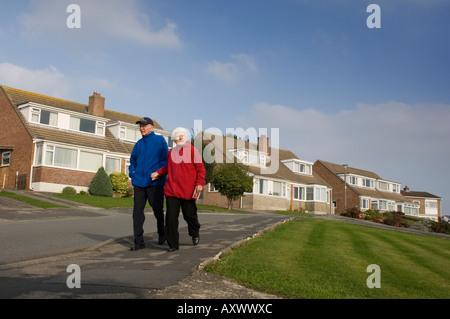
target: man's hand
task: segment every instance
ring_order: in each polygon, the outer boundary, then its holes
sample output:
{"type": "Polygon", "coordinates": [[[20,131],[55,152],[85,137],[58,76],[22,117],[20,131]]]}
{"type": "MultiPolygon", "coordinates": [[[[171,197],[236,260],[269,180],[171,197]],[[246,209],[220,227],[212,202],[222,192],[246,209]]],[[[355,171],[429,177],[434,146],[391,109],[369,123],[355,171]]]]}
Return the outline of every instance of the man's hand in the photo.
{"type": "Polygon", "coordinates": [[[152,181],[153,181],[159,178],[159,174],[156,172],[155,172],[151,174],[152,181]]]}

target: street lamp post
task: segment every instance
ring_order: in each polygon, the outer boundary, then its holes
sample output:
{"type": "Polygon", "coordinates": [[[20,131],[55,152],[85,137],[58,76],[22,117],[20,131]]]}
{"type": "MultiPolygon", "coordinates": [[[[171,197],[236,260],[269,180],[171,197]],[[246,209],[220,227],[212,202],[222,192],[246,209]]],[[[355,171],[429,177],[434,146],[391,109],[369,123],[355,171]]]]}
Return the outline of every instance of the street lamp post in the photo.
{"type": "Polygon", "coordinates": [[[346,193],[347,187],[346,176],[346,172],[348,165],[349,164],[343,164],[344,170],[344,213],[346,210],[346,193]]]}

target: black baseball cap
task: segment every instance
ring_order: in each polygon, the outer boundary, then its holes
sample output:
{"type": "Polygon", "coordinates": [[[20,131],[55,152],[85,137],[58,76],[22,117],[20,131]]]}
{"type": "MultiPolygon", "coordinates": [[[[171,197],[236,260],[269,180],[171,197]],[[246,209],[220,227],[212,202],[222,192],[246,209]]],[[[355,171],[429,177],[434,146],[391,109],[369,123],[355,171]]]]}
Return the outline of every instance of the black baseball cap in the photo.
{"type": "Polygon", "coordinates": [[[154,126],[154,124],[153,120],[147,117],[145,117],[140,120],[135,123],[138,124],[143,124],[145,125],[152,124],[150,125],[154,126]]]}

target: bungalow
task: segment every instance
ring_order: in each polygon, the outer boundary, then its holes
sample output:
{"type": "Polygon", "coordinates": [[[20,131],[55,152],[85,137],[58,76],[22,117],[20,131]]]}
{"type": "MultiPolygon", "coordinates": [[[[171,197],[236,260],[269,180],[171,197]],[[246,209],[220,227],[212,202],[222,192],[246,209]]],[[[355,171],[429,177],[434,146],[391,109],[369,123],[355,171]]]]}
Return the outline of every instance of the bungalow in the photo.
{"type": "MultiPolygon", "coordinates": [[[[197,137],[202,136],[203,142],[207,145],[204,150],[209,149],[217,163],[233,162],[235,157],[240,162],[249,166],[251,175],[253,179],[253,191],[245,194],[240,200],[233,203],[234,207],[256,210],[301,210],[317,214],[332,214],[331,204],[331,187],[321,178],[313,173],[313,163],[299,159],[295,154],[288,150],[269,148],[269,139],[263,134],[259,139],[257,144],[231,137],[227,137],[205,133],[201,133],[197,137]]],[[[208,205],[227,206],[226,198],[219,193],[210,183],[205,189],[202,195],[202,203],[208,205]]]]}
{"type": "Polygon", "coordinates": [[[418,205],[419,209],[418,216],[422,218],[427,218],[436,221],[441,217],[441,203],[442,199],[438,196],[422,191],[411,191],[406,185],[402,191],[401,189],[401,194],[411,201],[418,205]]]}
{"type": "Polygon", "coordinates": [[[351,167],[345,165],[335,164],[321,160],[317,160],[314,164],[314,171],[328,183],[333,187],[333,196],[332,201],[337,213],[342,213],[347,209],[355,207],[362,211],[370,209],[382,211],[401,211],[408,215],[419,216],[419,206],[402,195],[400,191],[401,183],[385,180],[376,174],[372,172],[351,167]]]}
{"type": "MultiPolygon", "coordinates": [[[[90,97],[88,105],[73,102],[4,86],[0,86],[0,154],[1,158],[0,173],[1,187],[8,189],[29,189],[37,191],[60,192],[65,186],[71,186],[79,191],[88,189],[90,182],[98,169],[103,166],[108,173],[121,172],[128,174],[129,158],[134,145],[141,136],[138,126],[135,124],[141,117],[105,110],[105,98],[96,92],[90,97]]],[[[155,133],[163,135],[169,143],[170,132],[166,132],[155,120],[155,133]]]]}

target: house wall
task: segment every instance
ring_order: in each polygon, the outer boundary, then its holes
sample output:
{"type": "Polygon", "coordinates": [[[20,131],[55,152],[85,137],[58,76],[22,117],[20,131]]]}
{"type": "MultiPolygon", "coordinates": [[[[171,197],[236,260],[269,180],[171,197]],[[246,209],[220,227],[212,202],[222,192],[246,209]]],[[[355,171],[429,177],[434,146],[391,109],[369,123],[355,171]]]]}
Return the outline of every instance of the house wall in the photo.
{"type": "MultiPolygon", "coordinates": [[[[270,196],[255,194],[247,194],[242,197],[242,208],[253,210],[290,210],[290,198],[270,196]]],[[[297,201],[293,200],[293,209],[302,209],[308,211],[309,213],[322,214],[330,214],[330,204],[322,202],[315,202],[297,201]]],[[[205,205],[210,205],[222,207],[227,207],[227,199],[218,192],[209,192],[208,184],[202,194],[201,203],[205,205]]],[[[240,208],[240,200],[233,201],[233,208],[240,208]]]]}
{"type": "Polygon", "coordinates": [[[16,186],[16,173],[26,181],[24,185],[26,190],[30,188],[30,169],[34,153],[34,149],[32,139],[20,119],[18,114],[14,109],[9,100],[4,93],[0,88],[0,144],[14,146],[11,156],[9,166],[0,167],[0,187],[3,187],[3,181],[5,181],[5,189],[14,189],[16,186]]]}
{"type": "Polygon", "coordinates": [[[88,187],[92,179],[95,175],[95,173],[57,168],[49,167],[35,167],[33,170],[33,183],[46,183],[59,184],[69,186],[75,186],[88,187]]]}
{"type": "MultiPolygon", "coordinates": [[[[215,206],[227,208],[228,206],[228,202],[226,197],[221,195],[219,192],[209,192],[209,187],[210,186],[206,185],[204,190],[202,193],[202,204],[215,206]]],[[[235,200],[237,201],[233,201],[232,208],[239,208],[240,206],[240,200],[235,200]]]]}
{"type": "Polygon", "coordinates": [[[316,161],[313,166],[313,170],[315,174],[316,174],[326,181],[332,188],[333,201],[336,201],[336,206],[335,213],[338,214],[345,212],[345,207],[348,208],[356,207],[360,210],[360,199],[358,194],[356,193],[347,185],[346,200],[344,198],[344,193],[345,185],[344,181],[333,173],[320,162],[316,161]],[[345,200],[347,205],[344,205],[345,200]]]}
{"type": "MultiPolygon", "coordinates": [[[[434,215],[426,214],[425,198],[419,197],[415,197],[407,196],[408,200],[413,201],[418,201],[420,205],[419,210],[419,217],[423,217],[423,218],[428,216],[429,217],[434,215]]],[[[441,217],[441,199],[436,199],[437,201],[437,211],[436,218],[441,217]]],[[[434,200],[436,198],[429,198],[434,200]]]]}

